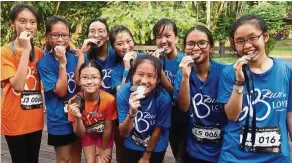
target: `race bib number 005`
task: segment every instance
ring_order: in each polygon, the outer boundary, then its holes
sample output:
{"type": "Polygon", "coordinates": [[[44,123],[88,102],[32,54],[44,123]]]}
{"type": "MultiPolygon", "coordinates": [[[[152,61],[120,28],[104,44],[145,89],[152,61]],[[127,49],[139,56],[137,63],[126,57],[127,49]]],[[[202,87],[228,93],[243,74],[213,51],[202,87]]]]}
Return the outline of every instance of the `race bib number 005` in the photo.
{"type": "MultiPolygon", "coordinates": [[[[279,153],[280,151],[281,140],[281,136],[279,127],[269,127],[265,128],[256,128],[255,141],[253,148],[252,147],[250,151],[255,152],[264,152],[279,153]]],[[[245,145],[246,145],[246,148],[248,148],[252,146],[251,135],[251,128],[249,128],[249,130],[247,134],[247,137],[245,145]]],[[[240,144],[242,144],[243,135],[244,127],[242,127],[240,137],[240,144]]]]}
{"type": "Polygon", "coordinates": [[[207,127],[205,126],[201,126],[194,124],[193,127],[192,132],[196,140],[200,142],[218,143],[222,142],[221,141],[221,128],[220,130],[219,126],[211,126],[207,127]]]}
{"type": "Polygon", "coordinates": [[[35,109],[42,108],[43,106],[43,101],[41,93],[41,91],[23,91],[21,94],[21,107],[25,110],[35,109]]]}

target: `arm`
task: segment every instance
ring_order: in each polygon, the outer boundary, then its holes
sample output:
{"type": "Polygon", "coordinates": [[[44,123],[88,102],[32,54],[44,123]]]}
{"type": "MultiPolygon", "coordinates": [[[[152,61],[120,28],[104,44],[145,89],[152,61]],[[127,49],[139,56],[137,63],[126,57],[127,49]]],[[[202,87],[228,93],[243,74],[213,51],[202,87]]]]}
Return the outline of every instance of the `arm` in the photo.
{"type": "MultiPolygon", "coordinates": [[[[127,76],[125,75],[123,75],[122,81],[120,85],[116,86],[116,91],[118,91],[121,87],[123,85],[126,83],[127,76]]],[[[124,73],[122,74],[128,74],[129,73],[129,69],[124,69],[124,73]],[[126,71],[126,72],[125,73],[125,71],[126,71]]]]}
{"type": "Polygon", "coordinates": [[[119,124],[119,129],[121,136],[126,137],[129,135],[133,127],[133,123],[134,117],[130,117],[130,115],[127,115],[126,119],[124,120],[125,121],[119,124]]]}
{"type": "Polygon", "coordinates": [[[103,131],[102,140],[102,148],[105,149],[106,149],[107,146],[112,132],[113,132],[113,127],[114,121],[112,120],[105,120],[104,133],[103,131]]]}
{"type": "Polygon", "coordinates": [[[181,110],[181,111],[186,112],[188,111],[190,104],[190,93],[186,93],[186,92],[190,92],[189,79],[189,77],[182,77],[181,85],[179,90],[178,97],[178,105],[181,110]]]}
{"type": "Polygon", "coordinates": [[[169,81],[166,76],[163,70],[161,72],[161,82],[164,88],[167,89],[167,90],[172,96],[173,92],[173,86],[169,81]]]}
{"type": "Polygon", "coordinates": [[[143,154],[142,158],[148,160],[150,159],[152,152],[153,152],[158,141],[161,133],[161,128],[159,127],[155,127],[154,129],[151,137],[147,144],[147,146],[145,152],[143,154]]]}
{"type": "MultiPolygon", "coordinates": [[[[240,94],[234,91],[233,90],[230,98],[226,104],[224,105],[224,109],[227,116],[230,121],[236,122],[238,119],[240,115],[241,109],[242,111],[243,94],[240,94]]],[[[243,88],[243,86],[236,86],[235,84],[234,88],[238,90],[242,90],[243,88]]]]}
{"type": "Polygon", "coordinates": [[[292,138],[292,112],[290,111],[291,112],[287,112],[287,125],[290,138],[291,140],[292,138]]]}
{"type": "Polygon", "coordinates": [[[86,131],[86,130],[81,117],[76,117],[75,122],[73,122],[73,125],[74,133],[80,137],[83,137],[86,131]]]}
{"type": "Polygon", "coordinates": [[[53,92],[59,96],[60,97],[65,97],[67,95],[68,83],[67,78],[66,65],[63,65],[59,64],[59,76],[57,81],[56,86],[53,90],[53,92]]]}
{"type": "Polygon", "coordinates": [[[21,31],[19,38],[18,36],[18,40],[21,46],[22,50],[22,54],[20,60],[19,65],[15,74],[16,75],[10,78],[9,77],[9,82],[10,82],[13,88],[16,92],[21,92],[25,89],[24,88],[26,81],[28,65],[29,61],[29,57],[32,50],[34,50],[31,45],[30,40],[32,36],[30,35],[25,31],[23,31],[22,33],[21,31]]]}

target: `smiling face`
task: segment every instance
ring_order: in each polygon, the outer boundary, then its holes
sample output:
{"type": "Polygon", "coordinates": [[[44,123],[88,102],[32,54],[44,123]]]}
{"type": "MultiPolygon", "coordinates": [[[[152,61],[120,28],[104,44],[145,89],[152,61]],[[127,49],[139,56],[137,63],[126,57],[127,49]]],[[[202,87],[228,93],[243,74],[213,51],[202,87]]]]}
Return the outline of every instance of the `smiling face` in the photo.
{"type": "Polygon", "coordinates": [[[64,48],[67,48],[69,44],[70,39],[69,36],[69,30],[67,26],[63,23],[62,22],[58,22],[56,23],[51,25],[51,32],[46,35],[46,38],[53,50],[56,46],[64,46],[64,48]]]}
{"type": "Polygon", "coordinates": [[[18,13],[18,14],[16,18],[13,22],[10,22],[13,28],[13,30],[17,33],[15,33],[17,37],[19,36],[21,32],[26,31],[32,33],[35,37],[37,30],[37,19],[35,15],[29,10],[27,9],[25,9],[18,13]]]}
{"type": "Polygon", "coordinates": [[[163,54],[169,55],[175,53],[176,49],[176,44],[178,40],[178,38],[175,34],[171,26],[170,25],[166,25],[165,28],[161,28],[161,29],[158,33],[156,37],[155,43],[156,41],[156,46],[159,48],[163,48],[164,50],[163,54]]]}
{"type": "Polygon", "coordinates": [[[197,55],[198,57],[194,59],[194,63],[202,63],[210,60],[210,54],[212,50],[212,48],[208,39],[208,38],[207,34],[201,31],[197,30],[194,30],[188,34],[186,38],[185,53],[186,55],[190,55],[192,56],[197,55]]]}
{"type": "Polygon", "coordinates": [[[234,40],[235,48],[239,55],[241,56],[246,55],[250,55],[251,57],[252,55],[251,60],[257,60],[257,58],[261,57],[266,55],[265,48],[265,43],[269,40],[269,36],[268,32],[264,32],[255,25],[250,23],[246,23],[238,27],[234,33],[234,40]]]}
{"type": "Polygon", "coordinates": [[[119,56],[123,58],[126,53],[130,51],[133,51],[134,49],[134,43],[133,39],[129,33],[127,32],[121,32],[116,35],[115,40],[113,45],[115,50],[119,56]]]}
{"type": "Polygon", "coordinates": [[[146,86],[145,95],[146,96],[150,95],[151,93],[154,89],[158,83],[159,82],[157,79],[157,73],[155,68],[153,64],[150,60],[144,60],[143,62],[138,65],[136,70],[133,75],[133,85],[141,85],[146,86]]]}
{"type": "Polygon", "coordinates": [[[97,40],[99,42],[97,46],[100,47],[104,45],[105,45],[109,38],[108,35],[107,29],[105,24],[99,21],[96,21],[92,22],[89,26],[88,34],[88,38],[93,38],[97,40]]]}
{"type": "Polygon", "coordinates": [[[102,79],[101,75],[98,69],[97,69],[93,67],[85,67],[85,68],[81,70],[80,79],[80,85],[84,93],[92,94],[97,93],[101,85],[102,79]]]}

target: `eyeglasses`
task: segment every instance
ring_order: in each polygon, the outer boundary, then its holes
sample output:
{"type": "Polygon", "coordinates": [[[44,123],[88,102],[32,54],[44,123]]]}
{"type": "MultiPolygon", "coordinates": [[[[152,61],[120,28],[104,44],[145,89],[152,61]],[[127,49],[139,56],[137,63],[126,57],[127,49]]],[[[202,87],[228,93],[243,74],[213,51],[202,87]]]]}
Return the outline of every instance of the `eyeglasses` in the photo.
{"type": "Polygon", "coordinates": [[[63,34],[53,33],[48,34],[50,35],[52,39],[59,39],[60,36],[63,40],[67,40],[71,37],[70,36],[69,34],[63,34]]]}
{"type": "Polygon", "coordinates": [[[97,77],[93,76],[93,77],[82,76],[81,79],[83,81],[88,82],[90,79],[92,82],[96,82],[102,79],[100,78],[102,77],[97,77]]]}
{"type": "Polygon", "coordinates": [[[246,42],[248,42],[252,44],[258,43],[257,42],[259,39],[263,34],[262,32],[259,36],[253,36],[247,39],[243,40],[238,40],[234,42],[236,46],[241,46],[245,45],[246,42]]]}
{"type": "Polygon", "coordinates": [[[101,36],[105,34],[105,30],[104,29],[100,29],[96,30],[92,29],[90,30],[89,31],[89,35],[92,36],[96,35],[97,33],[100,37],[101,36]]]}
{"type": "Polygon", "coordinates": [[[197,42],[191,41],[187,42],[186,44],[186,48],[187,50],[191,50],[197,45],[200,49],[204,49],[208,47],[209,41],[203,40],[197,42]]]}

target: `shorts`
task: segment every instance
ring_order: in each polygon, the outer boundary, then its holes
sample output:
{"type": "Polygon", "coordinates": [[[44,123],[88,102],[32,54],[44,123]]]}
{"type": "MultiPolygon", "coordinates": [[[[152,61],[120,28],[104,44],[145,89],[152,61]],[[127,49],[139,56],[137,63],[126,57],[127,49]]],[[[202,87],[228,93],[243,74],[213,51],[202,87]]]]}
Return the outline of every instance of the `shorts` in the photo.
{"type": "MultiPolygon", "coordinates": [[[[99,148],[103,147],[102,146],[102,132],[101,134],[99,133],[88,133],[86,132],[84,136],[83,135],[81,142],[82,140],[82,147],[90,146],[95,145],[99,148]]],[[[113,147],[114,137],[113,133],[115,132],[112,132],[109,139],[108,144],[106,148],[108,149],[112,149],[113,147]]]]}
{"type": "Polygon", "coordinates": [[[55,146],[55,147],[62,146],[74,143],[76,141],[77,137],[74,133],[66,135],[53,135],[48,133],[48,145],[55,146]]]}

